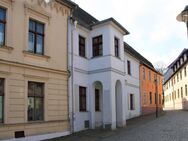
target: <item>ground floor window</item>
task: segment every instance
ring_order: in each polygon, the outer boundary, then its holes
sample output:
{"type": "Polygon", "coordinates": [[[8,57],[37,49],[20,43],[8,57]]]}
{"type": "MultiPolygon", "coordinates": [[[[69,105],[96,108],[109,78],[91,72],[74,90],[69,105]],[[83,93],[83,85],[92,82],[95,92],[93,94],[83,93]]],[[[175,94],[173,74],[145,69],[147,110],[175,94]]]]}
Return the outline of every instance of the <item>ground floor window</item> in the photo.
{"type": "Polygon", "coordinates": [[[100,93],[99,89],[95,89],[95,111],[100,111],[100,93]]]}
{"type": "Polygon", "coordinates": [[[84,87],[80,86],[79,89],[79,107],[80,111],[86,111],[86,87],[84,87]]]}
{"type": "Polygon", "coordinates": [[[147,105],[147,96],[145,92],[144,93],[144,105],[147,105]]]}
{"type": "Polygon", "coordinates": [[[3,123],[4,111],[4,79],[2,78],[0,78],[0,123],[3,123]]]}
{"type": "Polygon", "coordinates": [[[150,104],[152,104],[152,92],[150,92],[149,96],[150,94],[150,98],[149,101],[150,99],[150,104]]]}
{"type": "Polygon", "coordinates": [[[130,94],[130,110],[134,110],[134,94],[130,94]]]}
{"type": "Polygon", "coordinates": [[[159,95],[159,104],[161,104],[161,95],[159,95]]]}
{"type": "Polygon", "coordinates": [[[43,120],[44,116],[44,107],[43,109],[44,105],[44,83],[32,82],[28,82],[28,121],[32,121],[43,120]]]}

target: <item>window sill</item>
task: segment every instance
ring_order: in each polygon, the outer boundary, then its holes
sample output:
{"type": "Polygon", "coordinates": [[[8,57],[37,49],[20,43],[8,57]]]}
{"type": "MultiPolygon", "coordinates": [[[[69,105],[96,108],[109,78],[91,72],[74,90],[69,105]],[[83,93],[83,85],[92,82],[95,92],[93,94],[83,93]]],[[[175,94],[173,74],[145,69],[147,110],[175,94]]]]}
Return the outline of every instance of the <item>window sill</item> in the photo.
{"type": "Polygon", "coordinates": [[[11,47],[4,45],[0,45],[0,51],[2,51],[6,52],[11,53],[14,48],[12,47],[11,47]]]}
{"type": "Polygon", "coordinates": [[[101,113],[101,110],[97,111],[94,112],[101,113]]]}
{"type": "Polygon", "coordinates": [[[42,120],[39,120],[35,121],[30,121],[26,122],[29,124],[38,123],[44,123],[46,121],[42,120]]]}
{"type": "Polygon", "coordinates": [[[78,111],[81,113],[88,113],[90,111],[78,111]]]}
{"type": "Polygon", "coordinates": [[[120,60],[122,59],[118,56],[113,56],[116,58],[120,60]]]}
{"type": "Polygon", "coordinates": [[[98,56],[91,57],[91,59],[96,59],[104,56],[102,55],[98,56]]]}
{"type": "Polygon", "coordinates": [[[135,111],[135,109],[130,109],[130,111],[135,111]]]}
{"type": "Polygon", "coordinates": [[[38,59],[45,59],[47,62],[50,58],[50,56],[37,54],[29,52],[30,51],[25,51],[24,49],[23,54],[24,52],[24,56],[26,56],[38,59]]]}
{"type": "Polygon", "coordinates": [[[85,57],[83,56],[81,56],[79,55],[80,58],[87,59],[86,55],[85,57]]]}

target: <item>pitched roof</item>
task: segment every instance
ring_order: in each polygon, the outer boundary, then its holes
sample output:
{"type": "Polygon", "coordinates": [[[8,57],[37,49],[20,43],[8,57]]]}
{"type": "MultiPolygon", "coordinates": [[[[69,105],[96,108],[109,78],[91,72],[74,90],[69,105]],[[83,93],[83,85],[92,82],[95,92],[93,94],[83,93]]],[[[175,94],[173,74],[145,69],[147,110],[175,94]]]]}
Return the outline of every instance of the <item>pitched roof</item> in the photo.
{"type": "Polygon", "coordinates": [[[95,23],[91,26],[94,26],[105,23],[110,22],[112,22],[122,30],[125,34],[129,34],[129,32],[118,22],[113,18],[112,17],[95,23]]]}
{"type": "Polygon", "coordinates": [[[129,45],[125,42],[124,43],[124,51],[128,53],[137,59],[142,63],[151,68],[152,69],[154,69],[154,67],[150,61],[149,61],[139,53],[135,50],[129,45]]]}
{"type": "Polygon", "coordinates": [[[79,24],[84,27],[90,30],[93,28],[91,27],[98,25],[109,22],[112,22],[122,30],[125,34],[129,34],[129,32],[119,23],[113,18],[109,18],[101,21],[98,20],[94,17],[88,13],[78,6],[74,9],[73,14],[73,18],[78,21],[79,24]]]}
{"type": "Polygon", "coordinates": [[[175,75],[178,70],[179,72],[179,68],[180,69],[184,66],[187,61],[182,64],[174,73],[173,68],[173,66],[179,61],[181,57],[183,57],[184,54],[188,54],[188,49],[184,48],[183,50],[173,62],[168,66],[168,70],[167,71],[164,75],[164,84],[166,84],[166,83],[171,77],[175,75]]]}
{"type": "Polygon", "coordinates": [[[84,27],[88,29],[91,29],[91,25],[92,25],[97,22],[100,22],[98,20],[85,11],[78,6],[74,9],[73,14],[73,18],[78,21],[79,24],[84,27]]]}
{"type": "Polygon", "coordinates": [[[180,54],[168,67],[169,68],[173,66],[180,58],[185,52],[188,52],[188,49],[184,48],[182,52],[180,54]]]}
{"type": "Polygon", "coordinates": [[[69,0],[55,0],[58,2],[64,4],[69,7],[72,8],[76,7],[77,5],[77,4],[69,0]]]}

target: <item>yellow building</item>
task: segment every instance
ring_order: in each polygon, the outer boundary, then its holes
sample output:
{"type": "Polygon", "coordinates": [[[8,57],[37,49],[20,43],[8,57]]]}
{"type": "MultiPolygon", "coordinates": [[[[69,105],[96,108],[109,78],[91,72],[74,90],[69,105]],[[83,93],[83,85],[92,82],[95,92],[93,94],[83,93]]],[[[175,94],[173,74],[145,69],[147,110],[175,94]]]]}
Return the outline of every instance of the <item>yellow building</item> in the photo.
{"type": "Polygon", "coordinates": [[[164,97],[165,99],[164,104],[164,108],[167,110],[180,110],[178,109],[188,110],[188,49],[184,49],[178,57],[169,65],[168,70],[165,75],[164,88],[164,97]]]}
{"type": "Polygon", "coordinates": [[[54,133],[49,135],[52,137],[69,134],[70,127],[68,118],[67,81],[68,77],[67,68],[67,19],[70,14],[71,10],[75,5],[71,2],[67,0],[52,0],[48,3],[44,0],[0,0],[0,123],[0,139],[37,135],[52,133],[54,133]]]}

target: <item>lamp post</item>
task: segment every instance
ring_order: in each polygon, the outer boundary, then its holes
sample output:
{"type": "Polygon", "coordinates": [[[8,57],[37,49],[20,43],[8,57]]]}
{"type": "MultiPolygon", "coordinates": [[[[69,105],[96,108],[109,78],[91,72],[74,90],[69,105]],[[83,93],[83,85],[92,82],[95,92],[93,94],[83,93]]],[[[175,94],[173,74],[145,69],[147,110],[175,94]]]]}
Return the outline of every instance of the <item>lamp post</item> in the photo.
{"type": "Polygon", "coordinates": [[[158,118],[158,88],[157,84],[158,86],[157,82],[158,84],[157,77],[157,73],[156,75],[155,82],[156,96],[156,100],[155,98],[156,102],[156,118],[158,118]]]}
{"type": "Polygon", "coordinates": [[[187,39],[188,37],[188,4],[183,11],[176,17],[177,20],[181,22],[185,22],[186,23],[187,31],[187,39]]]}

